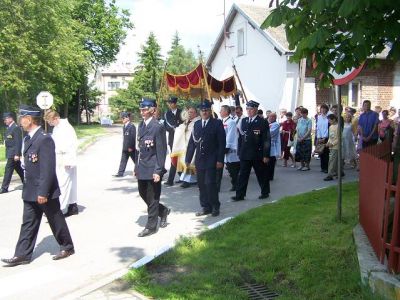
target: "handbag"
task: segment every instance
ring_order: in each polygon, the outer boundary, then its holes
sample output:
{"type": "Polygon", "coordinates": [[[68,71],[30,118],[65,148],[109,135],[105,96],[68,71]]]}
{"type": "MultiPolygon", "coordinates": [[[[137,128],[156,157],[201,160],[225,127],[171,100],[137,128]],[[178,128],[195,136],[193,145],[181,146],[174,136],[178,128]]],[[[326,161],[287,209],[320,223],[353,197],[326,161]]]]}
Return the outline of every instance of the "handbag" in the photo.
{"type": "Polygon", "coordinates": [[[315,148],[314,152],[320,154],[322,154],[324,152],[325,148],[325,145],[327,144],[321,143],[320,143],[316,145],[315,148]]]}
{"type": "Polygon", "coordinates": [[[294,144],[294,140],[291,140],[291,133],[289,132],[288,142],[287,143],[287,147],[292,147],[294,144]]]}

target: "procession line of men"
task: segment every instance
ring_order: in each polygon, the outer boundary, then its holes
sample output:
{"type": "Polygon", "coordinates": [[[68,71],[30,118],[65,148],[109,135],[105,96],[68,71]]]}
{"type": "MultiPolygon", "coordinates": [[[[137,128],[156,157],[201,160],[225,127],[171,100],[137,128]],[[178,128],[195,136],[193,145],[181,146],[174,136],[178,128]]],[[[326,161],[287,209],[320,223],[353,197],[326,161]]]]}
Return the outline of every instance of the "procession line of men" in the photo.
{"type": "MultiPolygon", "coordinates": [[[[234,119],[230,117],[231,111],[230,106],[222,106],[221,111],[222,121],[214,117],[209,100],[204,100],[199,106],[201,119],[195,121],[186,152],[185,162],[188,167],[194,159],[199,190],[199,197],[201,209],[195,216],[209,215],[218,216],[220,211],[219,191],[223,167],[225,162],[231,178],[232,189],[237,194],[232,197],[232,201],[240,201],[245,199],[251,168],[254,168],[261,191],[260,199],[268,198],[270,192],[268,163],[270,158],[271,137],[267,121],[257,115],[258,103],[250,100],[246,106],[248,117],[234,119]]],[[[20,122],[23,129],[28,133],[22,146],[22,153],[25,164],[25,173],[22,197],[24,204],[23,221],[14,257],[1,260],[9,266],[14,266],[30,262],[43,213],[46,215],[53,233],[60,246],[60,251],[53,259],[58,260],[74,254],[74,247],[64,215],[60,208],[60,190],[57,171],[56,158],[58,151],[53,139],[40,128],[40,110],[34,107],[20,106],[20,122]]],[[[167,226],[167,218],[171,210],[160,202],[162,176],[166,173],[165,164],[167,152],[166,127],[173,133],[182,120],[178,121],[178,111],[176,107],[176,98],[169,99],[170,108],[175,117],[161,122],[156,117],[156,100],[143,98],[139,106],[142,119],[138,127],[137,136],[135,126],[129,122],[129,114],[123,114],[124,124],[124,143],[119,170],[116,176],[122,176],[130,156],[135,162],[135,175],[138,180],[139,195],[147,205],[148,218],[145,227],[137,236],[143,237],[156,233],[158,224],[162,228],[167,226]]],[[[56,126],[60,124],[59,114],[45,117],[49,123],[56,126]]],[[[171,169],[167,184],[173,183],[176,170],[171,169]]],[[[168,144],[173,145],[173,137],[168,144]]]]}

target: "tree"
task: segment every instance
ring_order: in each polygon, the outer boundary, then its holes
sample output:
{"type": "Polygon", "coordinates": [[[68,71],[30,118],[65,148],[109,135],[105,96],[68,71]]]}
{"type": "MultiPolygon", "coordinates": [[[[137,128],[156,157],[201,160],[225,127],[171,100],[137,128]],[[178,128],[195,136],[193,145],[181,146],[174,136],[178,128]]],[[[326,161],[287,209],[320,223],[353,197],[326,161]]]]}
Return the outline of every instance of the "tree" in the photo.
{"type": "Polygon", "coordinates": [[[341,75],[347,70],[360,65],[368,58],[382,52],[386,46],[390,48],[388,58],[397,61],[400,56],[400,10],[398,5],[395,1],[385,0],[376,1],[372,0],[337,0],[333,1],[321,0],[307,1],[283,0],[273,9],[262,25],[262,28],[275,27],[284,24],[290,51],[294,50],[292,60],[297,62],[304,58],[317,62],[314,74],[321,77],[320,85],[325,87],[331,85],[332,77],[329,73],[332,68],[341,75]]]}
{"type": "Polygon", "coordinates": [[[119,111],[126,110],[133,112],[137,112],[141,98],[145,97],[156,98],[159,90],[164,63],[161,54],[161,48],[156,39],[155,35],[151,32],[146,42],[146,44],[141,46],[142,51],[138,53],[139,58],[138,59],[139,64],[135,69],[133,79],[129,84],[127,90],[118,90],[118,94],[110,99],[110,105],[119,111]]]}
{"type": "Polygon", "coordinates": [[[186,73],[195,68],[198,63],[195,58],[191,50],[186,51],[184,47],[180,44],[180,40],[178,32],[176,32],[172,39],[171,48],[168,53],[167,60],[167,71],[173,74],[181,74],[186,73]]]}

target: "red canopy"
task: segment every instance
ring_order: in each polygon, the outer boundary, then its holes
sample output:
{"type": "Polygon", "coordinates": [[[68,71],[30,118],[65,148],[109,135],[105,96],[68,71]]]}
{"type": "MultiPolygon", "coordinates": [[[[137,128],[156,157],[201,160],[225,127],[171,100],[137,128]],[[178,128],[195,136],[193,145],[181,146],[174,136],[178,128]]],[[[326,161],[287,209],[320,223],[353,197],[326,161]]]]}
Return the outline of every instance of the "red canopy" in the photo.
{"type": "Polygon", "coordinates": [[[211,97],[218,99],[221,97],[226,97],[234,95],[237,90],[236,84],[234,76],[232,76],[221,81],[216,79],[209,74],[203,64],[199,64],[195,69],[186,74],[176,75],[168,73],[165,74],[165,78],[169,91],[174,94],[186,97],[188,96],[194,98],[198,97],[207,98],[208,94],[206,85],[204,81],[204,74],[206,74],[208,86],[211,97]]]}

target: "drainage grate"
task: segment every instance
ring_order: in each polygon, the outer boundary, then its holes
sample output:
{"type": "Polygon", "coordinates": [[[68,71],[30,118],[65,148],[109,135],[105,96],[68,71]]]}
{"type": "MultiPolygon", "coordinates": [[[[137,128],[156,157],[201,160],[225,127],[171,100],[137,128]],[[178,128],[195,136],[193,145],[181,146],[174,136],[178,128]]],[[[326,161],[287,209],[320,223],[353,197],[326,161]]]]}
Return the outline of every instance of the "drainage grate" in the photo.
{"type": "Polygon", "coordinates": [[[267,287],[262,285],[246,283],[240,287],[243,291],[247,292],[250,300],[268,300],[273,299],[279,296],[278,294],[274,292],[267,289],[267,287]]]}

